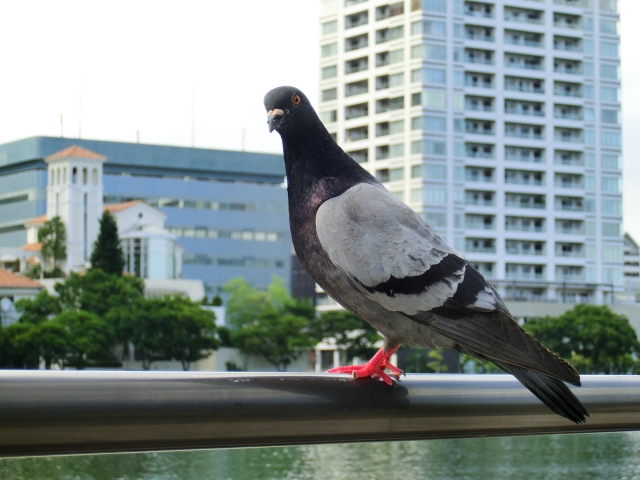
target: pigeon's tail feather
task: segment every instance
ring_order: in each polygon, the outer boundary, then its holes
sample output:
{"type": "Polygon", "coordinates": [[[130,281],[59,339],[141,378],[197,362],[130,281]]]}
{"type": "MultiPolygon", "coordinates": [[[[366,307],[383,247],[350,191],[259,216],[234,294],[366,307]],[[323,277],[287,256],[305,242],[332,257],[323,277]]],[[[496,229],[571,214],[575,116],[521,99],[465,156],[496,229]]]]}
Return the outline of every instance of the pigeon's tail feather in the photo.
{"type": "Polygon", "coordinates": [[[578,424],[585,423],[585,417],[590,416],[588,411],[565,384],[561,381],[533,371],[500,362],[495,362],[498,366],[507,372],[513,375],[538,398],[554,412],[578,424]]]}

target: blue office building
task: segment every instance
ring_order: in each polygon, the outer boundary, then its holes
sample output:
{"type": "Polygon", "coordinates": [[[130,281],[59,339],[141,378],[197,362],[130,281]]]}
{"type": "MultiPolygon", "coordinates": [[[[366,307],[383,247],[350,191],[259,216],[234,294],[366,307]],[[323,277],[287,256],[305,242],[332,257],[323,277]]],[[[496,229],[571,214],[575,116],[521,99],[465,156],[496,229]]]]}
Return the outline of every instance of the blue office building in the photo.
{"type": "Polygon", "coordinates": [[[64,138],[33,137],[0,145],[0,247],[20,247],[26,243],[25,222],[46,213],[47,167],[43,158],[75,144],[107,157],[104,167],[104,203],[109,204],[138,199],[158,208],[167,215],[166,228],[178,237],[178,243],[185,249],[183,277],[204,280],[207,295],[215,295],[227,280],[241,276],[257,288],[266,288],[274,275],[284,278],[289,286],[291,262],[291,244],[288,221],[286,190],[281,187],[285,174],[282,155],[64,138]]]}

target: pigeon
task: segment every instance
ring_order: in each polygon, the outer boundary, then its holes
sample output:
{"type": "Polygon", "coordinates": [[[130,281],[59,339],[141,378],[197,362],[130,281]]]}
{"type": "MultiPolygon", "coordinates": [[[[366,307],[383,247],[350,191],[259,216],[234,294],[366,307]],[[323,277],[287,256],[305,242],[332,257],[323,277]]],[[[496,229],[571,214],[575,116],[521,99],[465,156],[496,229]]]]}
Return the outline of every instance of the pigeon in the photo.
{"type": "Polygon", "coordinates": [[[264,99],[270,133],[275,130],[281,135],[287,182],[290,226],[295,251],[302,265],[323,290],[346,309],[372,325],[384,336],[384,345],[365,365],[337,367],[327,372],[351,374],[353,378],[376,377],[392,386],[393,382],[386,369],[398,380],[403,372],[390,363],[390,356],[402,345],[428,349],[452,348],[481,360],[488,360],[515,377],[555,413],[577,423],[584,423],[588,411],[564,383],[580,386],[580,376],[572,366],[543,346],[517,323],[494,287],[438,234],[423,218],[387,191],[379,181],[342,150],[324,126],[305,94],[290,85],[269,90],[264,99]]]}

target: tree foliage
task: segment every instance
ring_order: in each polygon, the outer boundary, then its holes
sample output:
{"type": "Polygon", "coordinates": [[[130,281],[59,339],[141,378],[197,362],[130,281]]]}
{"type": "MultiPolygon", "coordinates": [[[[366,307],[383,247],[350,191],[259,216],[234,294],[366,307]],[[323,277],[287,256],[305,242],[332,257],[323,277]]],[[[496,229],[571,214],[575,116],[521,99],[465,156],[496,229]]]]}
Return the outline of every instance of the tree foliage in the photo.
{"type": "Polygon", "coordinates": [[[145,368],[149,368],[151,362],[162,359],[180,361],[186,371],[191,363],[206,357],[219,346],[215,321],[215,314],[186,299],[175,297],[148,299],[143,296],[144,285],[141,279],[125,275],[109,274],[100,269],[91,269],[83,275],[73,273],[65,281],[54,286],[58,296],[49,295],[43,290],[35,298],[16,301],[16,308],[22,315],[20,321],[4,329],[0,327],[0,367],[21,368],[37,368],[42,361],[48,369],[54,364],[81,369],[99,366],[120,366],[120,361],[114,354],[114,346],[121,345],[126,353],[130,341],[134,343],[137,353],[142,357],[145,368]]]}
{"type": "Polygon", "coordinates": [[[444,357],[441,350],[412,349],[405,359],[405,365],[404,369],[406,373],[444,373],[448,371],[448,367],[444,362],[444,357]]]}
{"type": "Polygon", "coordinates": [[[305,349],[317,344],[315,308],[307,301],[294,300],[289,294],[282,279],[275,277],[265,293],[252,287],[242,278],[233,279],[226,284],[222,291],[229,294],[227,302],[226,318],[230,328],[228,332],[222,332],[223,342],[238,348],[242,353],[262,356],[279,371],[286,371],[291,362],[298,358],[305,349]]]}
{"type": "Polygon", "coordinates": [[[578,305],[558,317],[545,317],[528,321],[523,327],[538,339],[541,343],[572,364],[580,373],[626,373],[636,365],[640,347],[635,331],[625,316],[616,314],[607,306],[578,305]]]}
{"type": "Polygon", "coordinates": [[[58,268],[58,261],[66,259],[67,255],[66,248],[66,230],[60,216],[56,216],[45,222],[38,232],[38,241],[42,243],[41,253],[46,258],[52,260],[54,270],[58,268]]]}
{"type": "Polygon", "coordinates": [[[122,275],[125,263],[123,254],[119,239],[117,225],[115,219],[108,210],[104,212],[100,220],[100,228],[98,236],[94,245],[90,260],[92,268],[99,269],[108,274],[118,275],[122,275]]]}
{"type": "Polygon", "coordinates": [[[338,311],[330,311],[322,313],[319,319],[315,324],[315,337],[322,340],[334,339],[337,346],[343,348],[346,353],[347,361],[351,361],[355,357],[366,359],[370,358],[377,350],[376,344],[382,340],[381,336],[374,327],[369,324],[352,313],[345,310],[338,311]]]}
{"type": "Polygon", "coordinates": [[[24,323],[39,324],[48,320],[60,313],[62,307],[59,298],[49,294],[44,288],[33,298],[23,298],[16,301],[15,306],[16,310],[21,314],[20,321],[24,323]]]}
{"type": "Polygon", "coordinates": [[[163,298],[139,299],[125,320],[130,339],[143,363],[143,368],[148,369],[153,361],[174,359],[180,361],[184,370],[188,370],[191,363],[209,356],[211,352],[219,347],[220,343],[216,335],[215,314],[211,311],[203,309],[197,304],[183,298],[167,296],[163,298]]]}
{"type": "Polygon", "coordinates": [[[88,366],[105,365],[115,366],[118,362],[111,356],[111,348],[115,339],[115,333],[113,327],[104,320],[94,313],[82,310],[69,310],[64,311],[53,320],[67,332],[69,341],[67,345],[67,353],[64,360],[65,365],[83,369],[88,366]]]}

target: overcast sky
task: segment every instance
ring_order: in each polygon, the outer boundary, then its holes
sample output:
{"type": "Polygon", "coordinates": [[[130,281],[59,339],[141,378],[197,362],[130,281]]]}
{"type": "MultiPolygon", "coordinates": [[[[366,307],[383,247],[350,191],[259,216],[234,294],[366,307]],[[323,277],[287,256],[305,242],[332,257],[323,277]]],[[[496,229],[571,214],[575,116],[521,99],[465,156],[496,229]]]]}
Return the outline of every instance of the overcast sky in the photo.
{"type": "MultiPolygon", "coordinates": [[[[262,100],[265,93],[273,87],[288,84],[301,88],[315,104],[318,88],[318,28],[319,0],[302,0],[114,1],[22,1],[0,1],[0,143],[37,135],[60,136],[62,115],[64,136],[77,137],[81,129],[82,138],[135,142],[139,131],[140,142],[191,146],[193,132],[196,147],[239,150],[243,148],[254,151],[281,152],[279,136],[268,134],[262,100]],[[195,101],[195,127],[192,131],[192,94],[195,101]]],[[[640,108],[640,64],[636,50],[640,44],[640,29],[630,19],[640,18],[640,0],[621,0],[623,111],[625,228],[640,240],[640,108]]]]}

